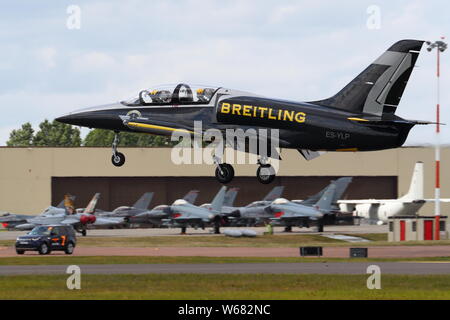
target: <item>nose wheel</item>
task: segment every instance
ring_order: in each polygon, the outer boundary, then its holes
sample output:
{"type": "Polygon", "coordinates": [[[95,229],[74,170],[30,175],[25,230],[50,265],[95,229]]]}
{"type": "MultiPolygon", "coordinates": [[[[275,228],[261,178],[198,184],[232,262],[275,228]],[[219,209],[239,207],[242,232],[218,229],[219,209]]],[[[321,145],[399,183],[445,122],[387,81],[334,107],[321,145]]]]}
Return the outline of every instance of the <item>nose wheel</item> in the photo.
{"type": "Polygon", "coordinates": [[[220,183],[225,184],[231,182],[234,177],[234,169],[230,164],[224,163],[223,164],[219,164],[216,168],[215,174],[216,178],[220,183]]]}
{"type": "Polygon", "coordinates": [[[116,132],[112,146],[112,156],[111,160],[113,165],[117,167],[120,167],[124,165],[126,159],[124,154],[117,151],[117,147],[119,143],[119,133],[116,132]]]}

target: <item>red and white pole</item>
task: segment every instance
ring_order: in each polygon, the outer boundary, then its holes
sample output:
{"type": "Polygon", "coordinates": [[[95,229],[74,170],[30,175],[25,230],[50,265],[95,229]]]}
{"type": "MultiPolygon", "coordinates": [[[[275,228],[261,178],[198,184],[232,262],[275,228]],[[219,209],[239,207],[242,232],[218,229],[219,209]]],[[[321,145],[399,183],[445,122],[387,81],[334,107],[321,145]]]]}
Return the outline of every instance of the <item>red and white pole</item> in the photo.
{"type": "Polygon", "coordinates": [[[435,182],[435,240],[440,240],[440,123],[439,125],[440,119],[440,51],[438,48],[437,53],[437,95],[436,118],[436,138],[435,159],[436,163],[435,164],[436,177],[435,182]]]}

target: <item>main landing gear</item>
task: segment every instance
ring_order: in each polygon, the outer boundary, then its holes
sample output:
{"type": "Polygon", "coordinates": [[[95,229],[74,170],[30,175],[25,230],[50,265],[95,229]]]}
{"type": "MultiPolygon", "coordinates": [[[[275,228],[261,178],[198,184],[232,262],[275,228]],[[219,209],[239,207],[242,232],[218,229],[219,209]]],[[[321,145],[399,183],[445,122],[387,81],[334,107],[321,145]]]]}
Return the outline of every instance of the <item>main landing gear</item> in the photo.
{"type": "Polygon", "coordinates": [[[120,133],[116,132],[112,146],[112,156],[111,160],[113,165],[117,167],[120,167],[124,165],[125,161],[125,156],[124,154],[117,151],[117,147],[119,143],[119,134],[120,133]]]}
{"type": "MultiPolygon", "coordinates": [[[[221,159],[215,156],[214,157],[214,162],[216,165],[215,176],[218,181],[223,184],[227,184],[233,180],[235,173],[232,165],[225,163],[221,163],[221,159]]],[[[276,175],[273,167],[267,162],[267,158],[262,158],[257,161],[259,166],[256,173],[256,176],[259,182],[263,184],[270,184],[274,180],[276,175]]]]}

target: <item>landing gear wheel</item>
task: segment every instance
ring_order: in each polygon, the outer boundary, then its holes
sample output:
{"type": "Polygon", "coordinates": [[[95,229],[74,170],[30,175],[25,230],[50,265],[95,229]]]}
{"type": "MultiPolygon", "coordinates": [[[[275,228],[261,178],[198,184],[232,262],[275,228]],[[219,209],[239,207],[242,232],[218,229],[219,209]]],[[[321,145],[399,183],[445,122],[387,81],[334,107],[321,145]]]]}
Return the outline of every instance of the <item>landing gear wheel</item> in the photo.
{"type": "Polygon", "coordinates": [[[82,230],[81,233],[83,237],[87,235],[87,231],[86,230],[82,230]]]}
{"type": "Polygon", "coordinates": [[[292,232],[292,226],[287,226],[284,228],[284,232],[292,232]]]}
{"type": "Polygon", "coordinates": [[[125,155],[119,152],[115,153],[117,154],[113,154],[111,159],[114,166],[119,167],[123,166],[125,162],[125,155]]]}
{"type": "Polygon", "coordinates": [[[231,182],[234,177],[234,169],[230,164],[222,163],[224,164],[219,164],[215,172],[216,179],[221,183],[224,184],[231,182]]]}
{"type": "Polygon", "coordinates": [[[324,232],[324,223],[322,219],[318,221],[317,230],[317,232],[324,232]]]}
{"type": "Polygon", "coordinates": [[[256,173],[258,181],[263,184],[270,184],[275,178],[275,171],[273,167],[269,164],[265,164],[267,165],[262,165],[257,169],[257,173],[256,173]]]}

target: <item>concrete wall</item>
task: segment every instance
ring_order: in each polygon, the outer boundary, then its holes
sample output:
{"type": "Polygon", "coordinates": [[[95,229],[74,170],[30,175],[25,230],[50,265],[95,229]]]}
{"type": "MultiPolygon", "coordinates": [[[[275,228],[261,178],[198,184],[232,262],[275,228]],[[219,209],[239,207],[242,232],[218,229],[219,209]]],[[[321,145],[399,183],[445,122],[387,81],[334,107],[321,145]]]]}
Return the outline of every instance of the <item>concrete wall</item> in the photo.
{"type": "MultiPolygon", "coordinates": [[[[8,211],[16,213],[37,213],[51,203],[51,177],[87,177],[92,176],[109,177],[114,176],[133,177],[152,176],[156,177],[199,176],[214,176],[214,166],[201,164],[195,165],[175,165],[171,160],[171,148],[120,148],[127,157],[127,163],[119,169],[111,165],[111,148],[13,148],[1,147],[0,152],[0,211],[8,211]]],[[[425,165],[425,197],[434,198],[434,150],[430,148],[399,148],[399,149],[371,152],[328,153],[309,162],[303,159],[296,150],[283,150],[278,176],[398,176],[398,196],[404,195],[408,190],[415,161],[423,161],[425,165]]],[[[450,197],[450,147],[442,149],[441,162],[441,179],[442,197],[450,197]]],[[[256,165],[235,165],[237,176],[255,176],[256,165]]],[[[428,204],[421,209],[421,214],[433,214],[433,204],[428,204]]],[[[449,214],[449,204],[443,204],[443,214],[449,214]]]]}

